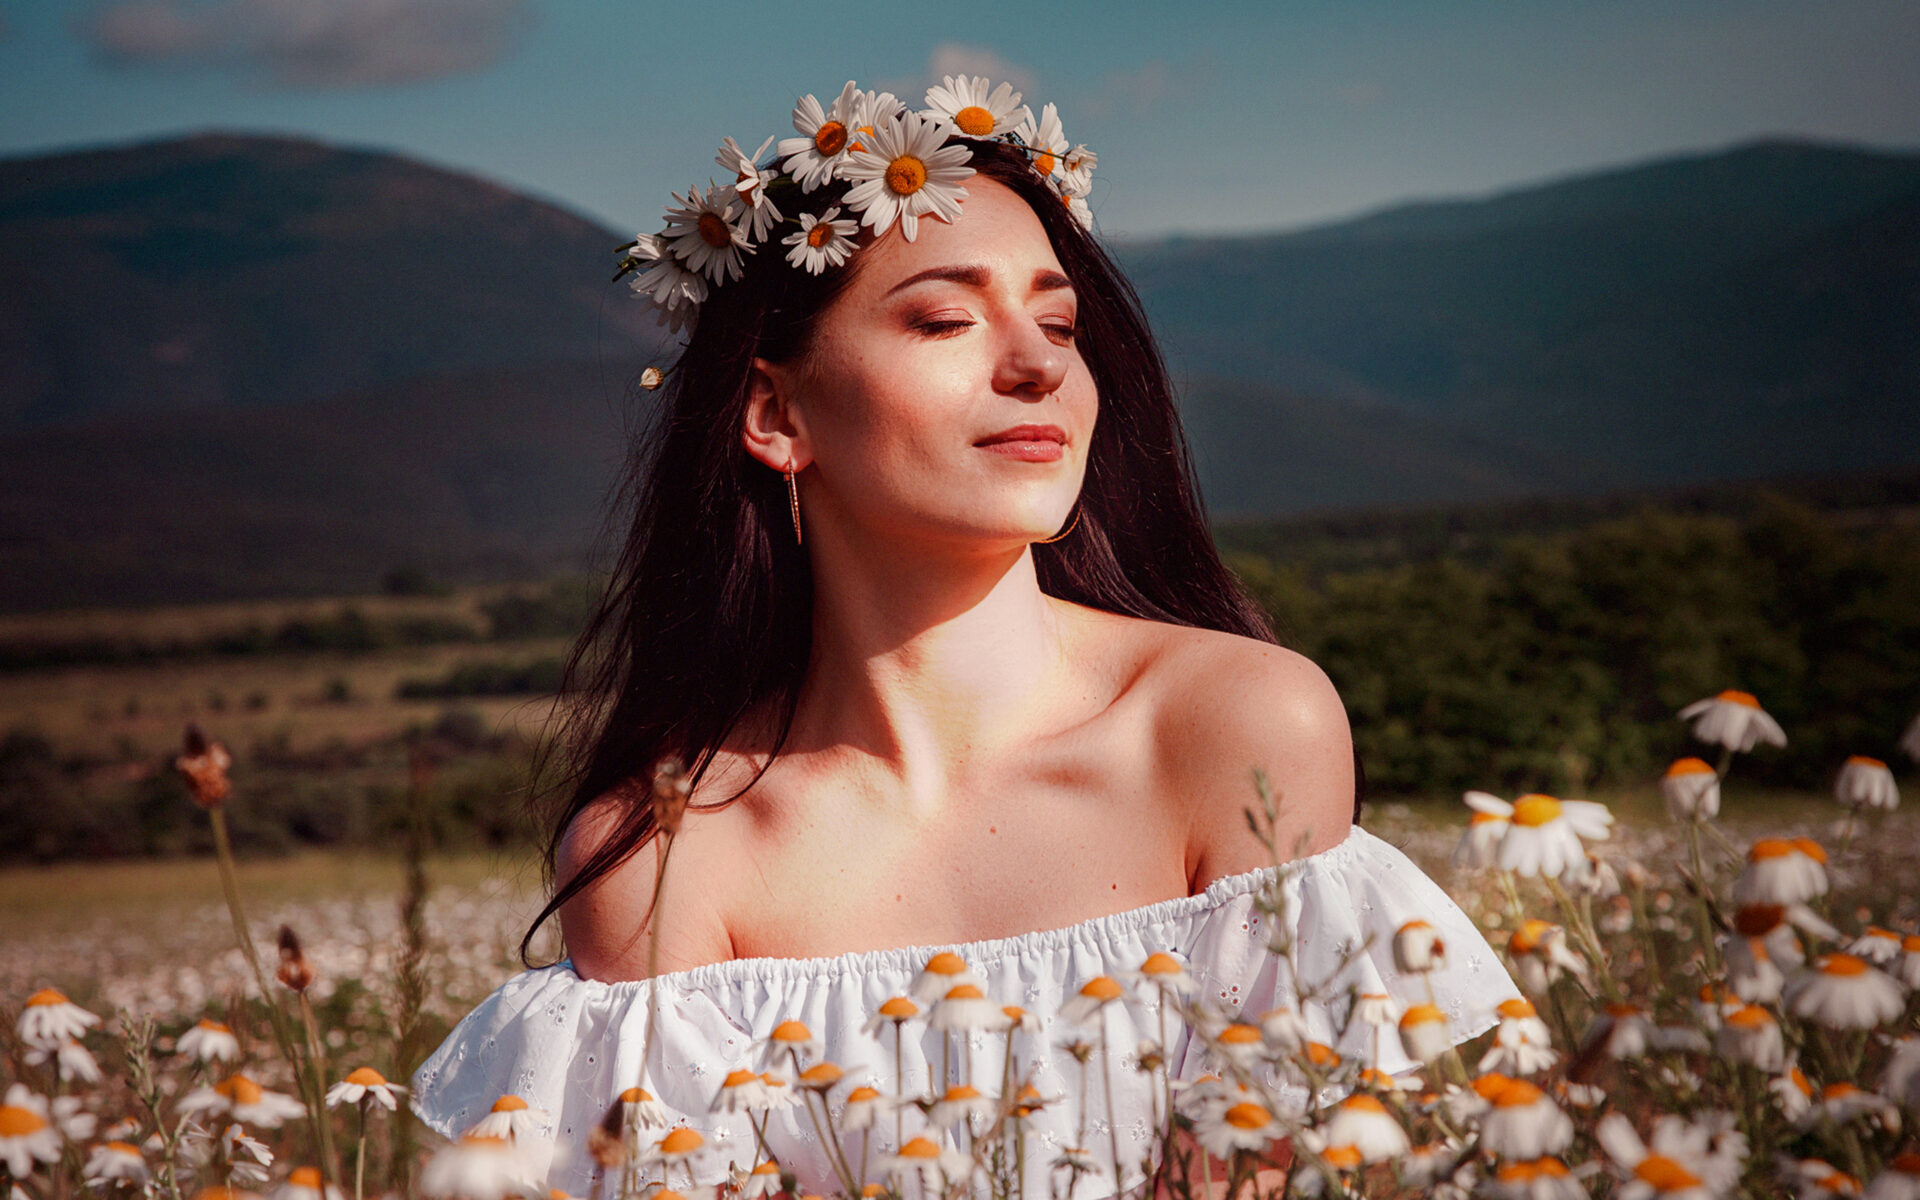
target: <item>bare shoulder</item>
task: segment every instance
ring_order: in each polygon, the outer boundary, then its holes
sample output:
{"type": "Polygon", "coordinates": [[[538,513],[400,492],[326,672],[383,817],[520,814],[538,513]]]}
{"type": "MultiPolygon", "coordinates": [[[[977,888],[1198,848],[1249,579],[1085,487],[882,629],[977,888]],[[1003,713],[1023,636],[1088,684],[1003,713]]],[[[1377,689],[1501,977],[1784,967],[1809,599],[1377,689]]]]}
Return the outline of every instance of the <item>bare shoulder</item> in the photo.
{"type": "MultiPolygon", "coordinates": [[[[661,853],[665,843],[656,835],[560,906],[559,917],[567,951],[576,972],[585,978],[607,981],[636,979],[732,958],[731,943],[720,906],[710,889],[695,884],[705,873],[699,860],[715,855],[718,830],[703,812],[689,811],[680,834],[674,839],[662,886],[661,853]],[[651,941],[657,929],[660,943],[650,972],[651,941]]],[[[555,878],[563,886],[610,846],[619,844],[638,805],[650,803],[650,797],[638,788],[619,789],[590,803],[567,827],[557,851],[555,878]]]]}
{"type": "Polygon", "coordinates": [[[1259,804],[1252,772],[1262,770],[1279,804],[1278,842],[1284,857],[1318,852],[1344,840],[1351,822],[1354,792],[1353,750],[1346,710],[1332,682],[1313,661],[1282,647],[1224,632],[1169,626],[1151,668],[1157,708],[1156,753],[1162,790],[1187,809],[1189,883],[1195,891],[1213,880],[1270,864],[1272,858],[1247,827],[1246,810],[1259,804]]]}

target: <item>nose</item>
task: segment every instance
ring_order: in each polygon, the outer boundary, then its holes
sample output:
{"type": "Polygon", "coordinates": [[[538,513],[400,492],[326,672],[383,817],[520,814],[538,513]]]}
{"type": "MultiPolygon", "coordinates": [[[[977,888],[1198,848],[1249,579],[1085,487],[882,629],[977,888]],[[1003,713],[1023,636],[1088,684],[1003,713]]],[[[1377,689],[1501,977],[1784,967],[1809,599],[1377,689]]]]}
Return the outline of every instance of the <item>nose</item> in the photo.
{"type": "Polygon", "coordinates": [[[1068,369],[1069,350],[1050,339],[1044,329],[1022,313],[1008,322],[996,365],[994,385],[996,390],[1030,401],[1042,400],[1060,388],[1068,369]]]}

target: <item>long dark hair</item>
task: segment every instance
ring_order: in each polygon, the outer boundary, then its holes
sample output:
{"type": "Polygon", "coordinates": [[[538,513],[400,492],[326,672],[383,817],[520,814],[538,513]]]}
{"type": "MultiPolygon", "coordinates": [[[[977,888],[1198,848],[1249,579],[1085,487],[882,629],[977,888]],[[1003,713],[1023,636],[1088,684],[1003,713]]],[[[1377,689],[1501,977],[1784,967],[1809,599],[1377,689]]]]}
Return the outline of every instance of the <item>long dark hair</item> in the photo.
{"type": "MultiPolygon", "coordinates": [[[[858,261],[816,277],[787,264],[772,241],[746,260],[744,276],[712,291],[636,445],[625,495],[631,522],[604,596],[567,664],[557,739],[569,769],[562,782],[534,801],[547,831],[548,882],[558,886],[521,941],[523,962],[538,928],[565,902],[641,849],[655,832],[649,785],[656,762],[677,754],[696,784],[729,734],[755,709],[770,703],[778,724],[768,766],[788,737],[810,649],[812,586],[809,559],[793,539],[783,478],[746,454],[741,437],[752,359],[784,362],[806,352],[816,321],[849,280],[858,261]],[[554,879],[556,855],[570,822],[589,804],[612,793],[627,797],[619,822],[567,881],[554,879]]],[[[1078,299],[1077,342],[1097,389],[1099,409],[1073,531],[1061,541],[1031,547],[1039,583],[1048,595],[1112,612],[1277,642],[1265,612],[1221,562],[1212,539],[1164,363],[1130,283],[1018,150],[999,142],[969,142],[974,169],[1018,193],[1037,214],[1078,299]]],[[[821,211],[845,191],[830,185],[802,198],[796,191],[780,197],[782,212],[821,211]]]]}

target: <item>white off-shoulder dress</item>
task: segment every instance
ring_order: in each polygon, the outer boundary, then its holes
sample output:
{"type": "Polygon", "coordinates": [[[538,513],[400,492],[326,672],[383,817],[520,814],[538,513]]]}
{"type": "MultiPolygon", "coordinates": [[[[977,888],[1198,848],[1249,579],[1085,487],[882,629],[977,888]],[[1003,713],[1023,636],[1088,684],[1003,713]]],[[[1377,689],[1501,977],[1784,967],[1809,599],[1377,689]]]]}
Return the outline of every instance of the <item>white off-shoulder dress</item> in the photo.
{"type": "MultiPolygon", "coordinates": [[[[823,1056],[887,1095],[899,1093],[892,1038],[861,1031],[883,1001],[906,994],[932,953],[953,949],[982,977],[987,998],[1043,1016],[1039,1032],[1014,1034],[1014,1054],[1050,1104],[1031,1118],[1027,1158],[1029,1194],[1046,1195],[1049,1165],[1085,1125],[1087,1148],[1105,1170],[1114,1127],[1123,1160],[1138,1161],[1151,1136],[1152,1092],[1132,1057],[1141,1040],[1160,1036],[1156,1005],[1113,1003],[1103,1017],[1113,1072],[1113,1112],[1107,1112],[1097,1053],[1083,1089],[1081,1068],[1061,1044],[1093,1035],[1055,1015],[1095,975],[1124,975],[1161,950],[1182,957],[1210,1001],[1249,1020],[1297,1002],[1286,965],[1268,951],[1272,934],[1254,901],[1279,868],[1269,867],[1217,880],[1201,892],[1055,929],[958,945],[929,945],[808,959],[745,958],[636,981],[609,983],[581,979],[567,962],[514,975],[462,1021],[413,1077],[415,1111],[435,1130],[454,1137],[482,1118],[502,1095],[516,1095],[548,1116],[553,1148],[548,1184],[577,1196],[588,1194],[593,1170],[585,1137],[623,1090],[640,1083],[706,1141],[692,1165],[700,1184],[723,1181],[731,1161],[752,1165],[755,1138],[746,1116],[712,1111],[722,1081],[733,1069],[758,1066],[760,1047],[779,1023],[799,1019],[823,1042],[823,1056]],[[639,1060],[652,989],[659,992],[653,1039],[644,1068],[639,1060]]],[[[1492,948],[1451,898],[1396,847],[1355,825],[1343,843],[1287,865],[1286,892],[1301,977],[1310,983],[1330,978],[1346,959],[1335,993],[1388,993],[1402,1007],[1428,1001],[1429,985],[1457,1043],[1492,1026],[1497,1004],[1519,994],[1492,948]],[[1445,966],[1426,980],[1396,972],[1390,947],[1396,929],[1416,917],[1434,925],[1445,944],[1445,966]]],[[[842,1190],[804,1108],[773,1111],[765,1134],[772,1153],[799,1176],[803,1192],[842,1190]]],[[[925,1095],[933,1072],[946,1071],[945,1035],[916,1020],[905,1025],[905,1091],[925,1095]]],[[[1335,1048],[1394,1075],[1414,1068],[1393,1036],[1375,1038],[1354,1021],[1335,1048]]],[[[1004,1034],[974,1034],[965,1049],[955,1034],[954,1076],[970,1049],[977,1086],[989,1095],[998,1088],[1006,1042],[1004,1034]]],[[[1204,1043],[1173,1021],[1167,1060],[1175,1080],[1193,1080],[1211,1068],[1204,1043]]],[[[1315,1040],[1335,1044],[1339,1013],[1314,1002],[1301,1010],[1315,1040]]],[[[870,1131],[873,1163],[894,1150],[894,1120],[886,1117],[870,1131]]],[[[1111,1176],[1093,1175],[1074,1189],[1080,1200],[1112,1194],[1111,1176]]],[[[908,1111],[905,1137],[923,1132],[917,1111],[908,1111]]],[[[857,1164],[862,1134],[843,1139],[857,1164]]],[[[836,1109],[848,1085],[829,1093],[836,1109]]]]}

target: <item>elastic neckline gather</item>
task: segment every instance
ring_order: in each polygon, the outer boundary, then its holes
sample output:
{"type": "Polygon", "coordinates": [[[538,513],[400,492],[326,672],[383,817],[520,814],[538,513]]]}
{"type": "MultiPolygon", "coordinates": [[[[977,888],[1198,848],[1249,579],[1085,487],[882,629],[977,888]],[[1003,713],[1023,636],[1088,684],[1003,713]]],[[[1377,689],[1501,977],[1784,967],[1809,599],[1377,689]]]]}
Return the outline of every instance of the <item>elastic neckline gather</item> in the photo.
{"type": "MultiPolygon", "coordinates": [[[[989,967],[1011,957],[1056,949],[1089,940],[1100,941],[1145,927],[1163,924],[1213,909],[1270,881],[1281,869],[1271,865],[1212,881],[1201,893],[1167,899],[1063,927],[961,943],[933,943],[809,958],[743,957],[660,974],[647,979],[612,981],[586,980],[574,972],[570,958],[544,970],[563,974],[585,989],[640,990],[653,983],[665,989],[692,992],[741,983],[822,978],[893,970],[917,972],[933,953],[954,951],[975,967],[989,967]]],[[[1344,839],[1328,849],[1283,864],[1290,876],[1347,865],[1365,845],[1379,840],[1359,825],[1352,825],[1344,839]]]]}

